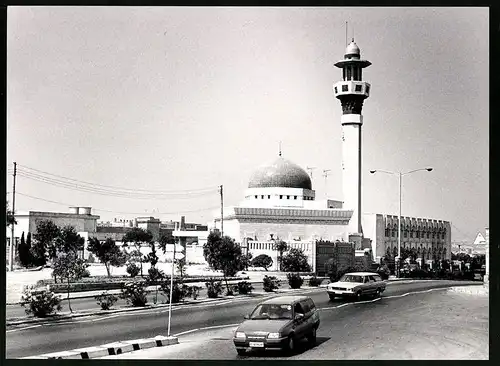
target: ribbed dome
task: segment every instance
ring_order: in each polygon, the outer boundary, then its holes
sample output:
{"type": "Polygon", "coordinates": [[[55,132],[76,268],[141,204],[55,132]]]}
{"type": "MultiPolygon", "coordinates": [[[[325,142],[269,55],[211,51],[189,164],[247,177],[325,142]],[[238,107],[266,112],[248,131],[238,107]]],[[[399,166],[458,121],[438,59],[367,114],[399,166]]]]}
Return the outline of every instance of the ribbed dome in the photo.
{"type": "Polygon", "coordinates": [[[280,187],[293,188],[312,189],[311,179],[310,178],[306,171],[299,166],[281,157],[279,157],[271,163],[259,167],[252,175],[249,182],[248,188],[280,187]]]}
{"type": "Polygon", "coordinates": [[[348,55],[353,55],[351,54],[360,55],[360,50],[356,43],[355,44],[354,40],[347,46],[345,54],[348,55]]]}

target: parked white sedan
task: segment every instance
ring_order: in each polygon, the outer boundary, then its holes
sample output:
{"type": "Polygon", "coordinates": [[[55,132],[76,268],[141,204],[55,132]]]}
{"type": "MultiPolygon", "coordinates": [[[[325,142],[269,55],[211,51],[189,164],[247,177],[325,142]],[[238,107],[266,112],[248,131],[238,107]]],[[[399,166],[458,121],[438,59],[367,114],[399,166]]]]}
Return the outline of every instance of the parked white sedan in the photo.
{"type": "Polygon", "coordinates": [[[335,297],[355,297],[358,301],[363,296],[368,294],[378,296],[386,289],[386,284],[378,274],[370,272],[351,272],[342,276],[338,282],[328,284],[327,288],[327,292],[331,300],[335,299],[335,297]]]}

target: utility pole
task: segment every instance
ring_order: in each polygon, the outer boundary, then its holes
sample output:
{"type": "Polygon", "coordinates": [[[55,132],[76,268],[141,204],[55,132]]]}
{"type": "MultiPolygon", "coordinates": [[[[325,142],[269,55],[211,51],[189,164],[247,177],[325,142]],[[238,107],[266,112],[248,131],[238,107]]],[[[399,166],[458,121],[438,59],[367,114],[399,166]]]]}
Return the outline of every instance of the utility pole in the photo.
{"type": "Polygon", "coordinates": [[[327,181],[328,173],[332,170],[330,169],[326,169],[328,170],[323,170],[323,175],[325,178],[325,198],[327,198],[327,181]]]}
{"type": "Polygon", "coordinates": [[[14,252],[14,244],[15,236],[14,238],[15,224],[15,194],[16,178],[17,164],[18,163],[14,162],[13,183],[13,189],[12,210],[12,214],[14,219],[11,224],[11,230],[10,251],[10,258],[9,269],[12,273],[13,270],[14,252]]]}
{"type": "Polygon", "coordinates": [[[223,224],[224,223],[223,216],[223,185],[221,185],[221,192],[220,190],[221,198],[221,238],[222,238],[224,233],[223,224]]]}

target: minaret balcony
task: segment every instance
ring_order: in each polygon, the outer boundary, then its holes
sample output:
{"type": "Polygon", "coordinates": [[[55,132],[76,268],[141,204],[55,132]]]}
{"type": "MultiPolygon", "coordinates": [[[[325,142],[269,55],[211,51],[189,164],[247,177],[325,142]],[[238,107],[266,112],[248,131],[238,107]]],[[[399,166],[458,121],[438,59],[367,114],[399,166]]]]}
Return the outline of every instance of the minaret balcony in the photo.
{"type": "Polygon", "coordinates": [[[345,95],[357,95],[365,97],[363,98],[368,98],[370,94],[370,89],[371,85],[369,83],[362,81],[341,81],[334,84],[333,88],[335,96],[338,98],[345,95]]]}

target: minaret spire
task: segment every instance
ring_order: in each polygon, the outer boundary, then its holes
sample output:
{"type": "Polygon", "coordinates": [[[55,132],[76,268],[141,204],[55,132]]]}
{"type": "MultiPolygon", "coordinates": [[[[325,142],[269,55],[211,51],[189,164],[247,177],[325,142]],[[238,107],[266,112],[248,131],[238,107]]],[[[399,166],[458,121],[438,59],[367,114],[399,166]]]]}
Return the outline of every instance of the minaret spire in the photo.
{"type": "Polygon", "coordinates": [[[282,156],[281,141],[279,141],[279,156],[281,157],[282,156]]]}

